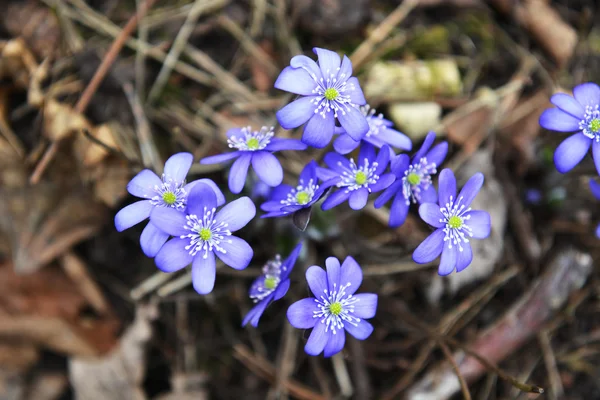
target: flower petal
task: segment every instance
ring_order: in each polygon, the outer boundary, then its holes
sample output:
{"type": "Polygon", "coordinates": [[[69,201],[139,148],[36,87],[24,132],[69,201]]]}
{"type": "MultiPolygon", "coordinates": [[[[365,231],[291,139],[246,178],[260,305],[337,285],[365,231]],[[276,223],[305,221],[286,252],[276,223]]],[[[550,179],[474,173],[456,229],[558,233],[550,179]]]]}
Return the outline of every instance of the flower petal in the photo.
{"type": "Polygon", "coordinates": [[[391,205],[390,211],[390,215],[389,226],[393,228],[401,226],[405,222],[409,209],[409,204],[400,192],[398,194],[394,199],[391,205]]]}
{"type": "Polygon", "coordinates": [[[215,182],[207,178],[196,180],[191,182],[185,186],[186,193],[190,193],[192,189],[196,184],[201,183],[205,184],[211,187],[216,196],[217,202],[217,206],[221,206],[221,205],[225,204],[226,200],[224,195],[220,189],[215,182]]]}
{"type": "Polygon", "coordinates": [[[226,252],[219,251],[215,251],[215,253],[220,260],[227,265],[237,270],[241,270],[246,268],[250,262],[253,256],[253,251],[250,245],[244,240],[235,236],[228,236],[219,244],[226,252]]]}
{"type": "Polygon", "coordinates": [[[440,264],[438,268],[438,274],[441,276],[445,276],[451,273],[456,268],[458,255],[459,250],[457,246],[448,247],[444,245],[441,257],[440,264]]]}
{"type": "Polygon", "coordinates": [[[239,194],[242,190],[245,184],[246,179],[249,166],[252,158],[252,154],[244,153],[234,162],[230,170],[228,184],[230,191],[235,194],[239,194]]]}
{"type": "Polygon", "coordinates": [[[315,325],[309,337],[304,349],[307,354],[315,356],[320,354],[323,350],[329,339],[332,334],[331,330],[326,332],[326,326],[323,322],[319,322],[315,324],[315,325]]]}
{"type": "Polygon", "coordinates": [[[227,228],[232,232],[234,232],[242,228],[248,224],[248,222],[254,218],[256,214],[256,209],[254,204],[249,197],[244,196],[229,203],[216,213],[215,220],[219,223],[225,223],[227,228]]]}
{"type": "Polygon", "coordinates": [[[312,59],[304,55],[298,55],[291,58],[290,66],[294,68],[301,68],[308,72],[310,76],[312,76],[314,80],[319,80],[322,76],[320,69],[316,62],[312,59]]]}
{"type": "Polygon", "coordinates": [[[600,103],[600,88],[597,84],[593,83],[584,83],[579,85],[578,85],[573,89],[574,97],[583,107],[588,106],[594,107],[600,103]]]}
{"type": "Polygon", "coordinates": [[[600,175],[600,142],[596,141],[593,141],[592,148],[592,154],[593,160],[597,171],[600,175]]]}
{"type": "Polygon", "coordinates": [[[183,228],[188,224],[184,213],[172,208],[155,207],[150,214],[150,221],[155,227],[168,234],[177,237],[182,235],[186,235],[190,232],[183,228]]]}
{"type": "Polygon", "coordinates": [[[369,192],[366,188],[363,187],[351,192],[349,199],[349,206],[354,210],[360,210],[366,206],[368,199],[369,192]]]}
{"type": "Polygon", "coordinates": [[[438,200],[437,193],[433,185],[431,185],[421,192],[421,194],[419,202],[420,204],[429,203],[437,203],[438,200]]]}
{"type": "Polygon", "coordinates": [[[347,154],[351,152],[358,147],[361,141],[356,141],[349,136],[349,135],[344,133],[335,139],[334,144],[334,148],[338,153],[343,154],[347,154]]]}
{"type": "Polygon", "coordinates": [[[310,146],[317,148],[323,148],[328,145],[332,138],[335,125],[335,120],[332,112],[327,112],[324,117],[320,114],[313,114],[304,128],[302,139],[303,142],[310,146]]]}
{"type": "Polygon", "coordinates": [[[579,119],[583,119],[585,112],[585,107],[580,104],[577,100],[570,96],[564,93],[557,93],[550,98],[550,102],[562,110],[566,112],[579,119]]]}
{"type": "Polygon", "coordinates": [[[563,141],[557,148],[554,154],[554,162],[558,171],[564,174],[574,168],[586,155],[593,140],[580,133],[576,133],[563,141]]]}
{"type": "Polygon", "coordinates": [[[439,256],[443,249],[445,233],[442,229],[437,229],[424,240],[414,251],[412,256],[413,260],[417,263],[422,264],[428,263],[434,260],[439,256]]]}
{"type": "Polygon", "coordinates": [[[321,206],[322,210],[326,211],[341,204],[349,198],[352,193],[343,189],[340,189],[333,193],[325,200],[321,206]]]}
{"type": "Polygon", "coordinates": [[[375,316],[377,310],[378,296],[372,293],[361,293],[354,296],[353,297],[358,300],[354,305],[354,311],[353,316],[366,319],[371,318],[375,316]]]}
{"type": "Polygon", "coordinates": [[[173,155],[166,161],[164,169],[164,173],[167,179],[171,179],[177,182],[181,182],[185,181],[186,177],[193,162],[193,154],[185,152],[181,152],[173,155]]]}
{"type": "Polygon", "coordinates": [[[143,251],[146,256],[151,258],[155,257],[158,252],[169,238],[169,234],[156,227],[152,222],[149,222],[144,229],[140,237],[140,244],[143,251]]]}
{"type": "Polygon", "coordinates": [[[294,303],[287,309],[287,316],[288,320],[293,327],[300,329],[306,329],[313,328],[319,319],[314,317],[314,312],[318,311],[317,303],[314,298],[305,298],[294,303]]]}
{"type": "Polygon", "coordinates": [[[328,257],[325,262],[327,271],[326,270],[327,277],[327,281],[329,293],[333,293],[334,291],[338,291],[340,286],[340,280],[341,268],[339,260],[335,257],[328,257]]]}
{"type": "Polygon", "coordinates": [[[214,252],[208,252],[205,259],[203,254],[199,253],[194,257],[191,270],[193,287],[196,292],[203,295],[211,292],[214,288],[216,273],[216,262],[214,252]]]}
{"type": "Polygon", "coordinates": [[[325,294],[328,287],[327,275],[325,271],[320,267],[315,265],[308,268],[305,274],[307,282],[312,293],[317,298],[325,294]]]}
{"type": "Polygon", "coordinates": [[[417,161],[424,157],[427,153],[435,140],[436,136],[435,132],[429,132],[426,136],[424,141],[419,150],[415,153],[413,157],[413,161],[417,161]]]}
{"type": "Polygon", "coordinates": [[[156,265],[161,271],[169,273],[177,271],[185,267],[191,263],[193,258],[185,248],[189,243],[189,239],[172,238],[172,239],[165,243],[157,254],[155,260],[156,265]]]}
{"type": "Polygon", "coordinates": [[[299,176],[299,181],[301,181],[305,184],[307,184],[311,179],[316,184],[318,179],[317,176],[317,169],[318,165],[315,160],[312,160],[304,167],[299,176]]]}
{"type": "Polygon", "coordinates": [[[341,125],[350,137],[355,140],[361,140],[369,130],[369,126],[365,117],[358,108],[342,106],[337,113],[337,117],[341,125]]]}
{"type": "Polygon", "coordinates": [[[347,85],[350,89],[345,93],[350,96],[350,100],[352,104],[357,105],[366,105],[367,103],[359,82],[356,77],[352,77],[347,81],[347,85]]]}
{"type": "Polygon", "coordinates": [[[379,139],[393,147],[404,150],[409,151],[412,149],[412,142],[410,138],[404,134],[398,131],[393,129],[388,128],[380,131],[375,137],[379,138],[379,139]]]}
{"type": "MultiPolygon", "coordinates": [[[[350,167],[350,161],[346,158],[337,153],[333,152],[328,152],[325,156],[323,160],[328,167],[332,170],[338,173],[343,173],[347,171],[350,167]]],[[[324,180],[326,179],[320,178],[324,180]]]]}
{"type": "Polygon", "coordinates": [[[441,228],[445,225],[443,221],[444,217],[440,210],[440,205],[433,203],[425,203],[420,205],[419,210],[419,214],[423,220],[430,225],[436,228],[441,228]]]}
{"type": "Polygon", "coordinates": [[[244,152],[238,151],[232,151],[234,152],[230,152],[216,155],[212,156],[206,157],[200,160],[200,164],[216,164],[225,162],[238,157],[244,152]]]}
{"type": "MultiPolygon", "coordinates": [[[[186,212],[191,215],[192,214],[199,216],[203,216],[205,212],[205,209],[209,211],[217,207],[217,197],[213,189],[210,185],[203,183],[197,183],[192,188],[188,196],[186,212]]],[[[162,227],[159,223],[157,226],[162,227]]]]}
{"type": "Polygon", "coordinates": [[[155,187],[161,187],[163,182],[154,172],[148,169],[144,169],[137,174],[127,185],[127,191],[134,196],[142,198],[146,198],[150,199],[156,195],[155,187]]]}
{"type": "Polygon", "coordinates": [[[472,237],[478,239],[483,239],[488,237],[491,231],[491,220],[490,215],[488,212],[481,210],[473,210],[465,213],[465,217],[468,217],[467,225],[471,228],[473,235],[472,237]]]}
{"type": "Polygon", "coordinates": [[[257,151],[252,157],[252,165],[259,179],[271,187],[277,186],[282,183],[283,177],[283,170],[277,158],[272,154],[266,151],[257,151]]]}
{"type": "Polygon", "coordinates": [[[374,146],[370,143],[363,141],[359,150],[359,156],[358,154],[357,164],[362,167],[366,162],[373,163],[376,157],[376,151],[374,146]]]}
{"type": "Polygon", "coordinates": [[[364,320],[360,320],[356,326],[349,323],[345,323],[344,326],[345,330],[354,337],[359,340],[364,340],[370,336],[373,331],[373,326],[368,322],[364,320]]]}
{"type": "Polygon", "coordinates": [[[388,145],[384,145],[379,152],[375,161],[378,165],[376,170],[375,171],[376,174],[381,176],[385,170],[386,170],[389,163],[390,157],[390,149],[388,145]]]}
{"type": "Polygon", "coordinates": [[[342,328],[342,330],[338,330],[330,335],[328,340],[324,348],[324,357],[330,357],[340,352],[343,348],[345,344],[345,332],[342,328]]]}
{"type": "Polygon", "coordinates": [[[480,190],[483,184],[484,180],[484,175],[480,172],[473,175],[466,183],[463,187],[458,196],[458,200],[462,198],[461,204],[468,207],[474,199],[480,190]]]}
{"type": "Polygon", "coordinates": [[[345,55],[344,55],[342,59],[341,67],[337,76],[339,81],[340,80],[344,80],[344,81],[348,79],[352,76],[353,69],[351,60],[345,55]]]}
{"type": "Polygon", "coordinates": [[[591,179],[590,179],[589,183],[590,189],[595,198],[600,200],[600,183],[597,182],[591,179]]]}
{"type": "Polygon", "coordinates": [[[371,193],[376,193],[387,188],[388,187],[396,181],[396,177],[395,175],[391,173],[387,173],[380,176],[379,180],[374,184],[370,185],[371,193]]]}
{"type": "Polygon", "coordinates": [[[307,97],[302,97],[290,103],[281,109],[276,114],[277,120],[284,129],[291,129],[299,127],[308,121],[315,113],[316,106],[313,102],[316,96],[305,96],[307,97]]]}
{"type": "Polygon", "coordinates": [[[546,109],[541,115],[539,119],[539,123],[542,127],[546,129],[551,130],[562,132],[573,132],[579,130],[579,124],[580,120],[565,112],[557,108],[552,108],[550,109],[546,109]]]}
{"type": "Polygon", "coordinates": [[[363,277],[362,269],[353,257],[347,256],[343,262],[341,266],[339,281],[339,285],[349,285],[345,292],[349,295],[351,295],[355,293],[361,285],[363,277]]]}
{"type": "Polygon", "coordinates": [[[279,284],[273,294],[273,300],[278,300],[282,298],[288,292],[290,285],[290,281],[289,279],[285,279],[279,284]]]}
{"type": "Polygon", "coordinates": [[[330,50],[314,47],[313,52],[318,56],[318,62],[323,78],[326,80],[330,78],[336,78],[340,67],[341,61],[340,56],[335,52],[330,50]]]}
{"type": "Polygon", "coordinates": [[[280,278],[283,280],[288,278],[291,272],[292,271],[301,251],[303,246],[303,241],[299,242],[292,251],[284,261],[283,264],[285,266],[285,270],[282,273],[280,278]]]}
{"type": "Polygon", "coordinates": [[[454,174],[451,169],[445,168],[447,169],[443,169],[439,176],[439,188],[438,192],[439,198],[439,205],[444,208],[446,204],[450,203],[450,196],[456,201],[456,180],[454,174]]]}
{"type": "Polygon", "coordinates": [[[148,218],[153,208],[154,208],[150,202],[150,200],[141,200],[127,206],[120,210],[115,216],[115,228],[120,232],[133,226],[148,218]]]}
{"type": "Polygon", "coordinates": [[[460,272],[470,265],[471,261],[472,263],[473,255],[472,249],[470,243],[462,243],[463,250],[461,252],[459,248],[459,251],[457,252],[456,271],[460,272]]]}
{"type": "Polygon", "coordinates": [[[286,150],[296,150],[301,151],[307,149],[307,145],[301,141],[297,139],[281,138],[272,138],[268,145],[267,145],[264,150],[272,152],[286,150]]]}
{"type": "Polygon", "coordinates": [[[403,178],[406,171],[409,167],[410,163],[410,159],[408,155],[404,154],[401,154],[392,158],[390,164],[390,169],[399,179],[403,178]]]}
{"type": "Polygon", "coordinates": [[[249,321],[252,326],[257,327],[260,319],[266,308],[272,300],[270,296],[268,296],[257,303],[246,315],[243,320],[242,326],[248,325],[249,321]]]}
{"type": "Polygon", "coordinates": [[[402,180],[396,180],[375,200],[374,204],[375,208],[380,208],[399,192],[402,188],[402,180]]]}
{"type": "Polygon", "coordinates": [[[301,68],[294,68],[290,66],[284,68],[278,77],[274,85],[275,88],[292,93],[300,95],[311,95],[317,84],[307,71],[301,68]]]}
{"type": "Polygon", "coordinates": [[[444,141],[440,143],[435,146],[427,153],[426,158],[429,163],[434,163],[438,168],[442,164],[447,154],[448,150],[448,143],[444,141]]]}
{"type": "Polygon", "coordinates": [[[596,228],[595,233],[596,237],[599,238],[600,238],[600,223],[596,228]]]}

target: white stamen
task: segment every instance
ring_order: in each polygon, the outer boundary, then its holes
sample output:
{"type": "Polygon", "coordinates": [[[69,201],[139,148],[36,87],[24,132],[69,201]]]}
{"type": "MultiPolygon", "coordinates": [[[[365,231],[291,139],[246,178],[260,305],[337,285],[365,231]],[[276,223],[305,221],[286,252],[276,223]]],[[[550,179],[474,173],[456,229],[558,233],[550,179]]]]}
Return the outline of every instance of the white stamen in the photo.
{"type": "Polygon", "coordinates": [[[239,137],[233,136],[229,137],[227,141],[230,148],[235,148],[242,151],[254,151],[263,150],[270,142],[274,135],[273,127],[268,127],[264,126],[258,131],[252,131],[252,129],[250,126],[241,128],[241,136],[239,137]]]}
{"type": "Polygon", "coordinates": [[[346,187],[346,191],[353,191],[363,187],[367,188],[370,192],[371,190],[369,186],[374,184],[378,181],[379,177],[375,172],[378,166],[377,162],[370,163],[366,157],[362,166],[358,167],[352,158],[350,161],[350,168],[344,166],[342,162],[338,162],[338,165],[344,169],[344,171],[341,176],[341,181],[337,183],[336,187],[346,187]],[[362,173],[365,179],[363,183],[357,182],[357,178],[361,177],[362,173]]]}
{"type": "Polygon", "coordinates": [[[267,262],[263,267],[262,272],[263,272],[262,279],[258,279],[252,286],[250,292],[250,297],[255,303],[260,301],[275,291],[281,282],[281,275],[288,267],[282,264],[280,255],[276,255],[274,259],[267,262]],[[267,279],[272,279],[275,285],[271,288],[267,288],[264,284],[267,279]]]}
{"type": "Polygon", "coordinates": [[[352,295],[346,295],[346,289],[350,287],[352,283],[348,282],[346,285],[342,285],[338,290],[335,283],[334,290],[330,293],[328,289],[324,289],[324,293],[319,299],[315,298],[319,311],[313,311],[313,318],[321,318],[320,322],[326,324],[325,332],[331,329],[334,335],[339,330],[343,329],[345,322],[357,326],[361,319],[351,315],[354,311],[354,304],[360,300],[352,295]],[[341,307],[341,311],[336,315],[331,312],[330,307],[333,303],[338,303],[341,307]]]}
{"type": "Polygon", "coordinates": [[[452,248],[453,244],[459,247],[459,251],[463,251],[462,243],[467,243],[470,241],[467,237],[472,237],[473,235],[472,229],[467,225],[467,221],[470,219],[470,215],[464,215],[472,210],[470,207],[466,208],[466,205],[460,204],[463,199],[462,195],[455,203],[452,196],[450,196],[449,201],[443,208],[440,208],[443,218],[438,221],[445,224],[443,230],[445,233],[444,242],[448,241],[448,248],[452,248]],[[458,217],[461,219],[462,223],[460,227],[456,228],[451,227],[449,222],[451,217],[458,217]]]}
{"type": "Polygon", "coordinates": [[[310,179],[308,183],[305,185],[303,180],[301,179],[296,187],[291,189],[291,190],[287,195],[286,199],[281,200],[281,204],[288,206],[291,205],[304,205],[310,202],[313,198],[316,191],[318,190],[319,186],[314,183],[313,179],[310,179]],[[302,204],[298,201],[297,195],[301,193],[305,193],[308,197],[306,198],[308,199],[306,203],[302,204]]]}
{"type": "MultiPolygon", "coordinates": [[[[584,119],[579,122],[579,129],[581,129],[583,134],[591,139],[595,139],[596,142],[600,142],[600,132],[597,128],[596,131],[592,130],[592,126],[591,125],[594,120],[600,120],[600,114],[599,105],[595,105],[594,107],[586,106],[586,110],[584,115],[584,119]]],[[[599,123],[599,121],[595,123],[599,123]]]]}
{"type": "Polygon", "coordinates": [[[221,243],[233,243],[225,238],[232,235],[231,231],[227,229],[228,224],[224,222],[218,222],[214,220],[214,216],[216,209],[209,210],[204,206],[204,213],[201,220],[197,215],[192,214],[185,217],[187,221],[184,229],[190,231],[190,234],[180,236],[181,239],[190,239],[190,244],[184,247],[189,251],[190,255],[194,256],[200,251],[204,251],[203,258],[207,258],[209,252],[216,251],[223,253],[227,252],[221,245],[221,243]],[[202,229],[208,229],[210,232],[210,238],[204,240],[201,236],[202,229]]]}
{"type": "Polygon", "coordinates": [[[411,202],[416,203],[421,200],[421,194],[431,186],[432,182],[431,176],[437,173],[436,167],[436,163],[428,163],[427,158],[423,157],[416,163],[411,164],[407,170],[406,170],[402,179],[402,191],[408,206],[411,202]],[[414,185],[409,182],[408,177],[412,174],[419,176],[419,183],[414,185]]]}
{"type": "Polygon", "coordinates": [[[162,185],[155,185],[153,189],[156,195],[151,198],[150,202],[153,206],[160,207],[167,207],[174,208],[178,210],[182,210],[185,209],[187,197],[187,193],[184,187],[186,183],[185,181],[176,181],[164,174],[162,176],[162,185]],[[175,201],[170,204],[166,203],[164,199],[165,194],[171,194],[175,197],[175,201]]]}

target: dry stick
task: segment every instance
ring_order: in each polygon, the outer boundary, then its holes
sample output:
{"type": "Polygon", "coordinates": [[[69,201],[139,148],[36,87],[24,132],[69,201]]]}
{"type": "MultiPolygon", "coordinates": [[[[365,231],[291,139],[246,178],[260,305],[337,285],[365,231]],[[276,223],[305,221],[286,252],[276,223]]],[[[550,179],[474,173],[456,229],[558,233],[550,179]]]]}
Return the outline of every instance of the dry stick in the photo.
{"type": "Polygon", "coordinates": [[[563,398],[564,394],[564,390],[562,385],[561,380],[557,367],[556,358],[552,349],[548,330],[544,328],[538,335],[539,342],[542,349],[543,359],[548,373],[550,384],[550,388],[548,396],[550,400],[555,400],[563,398]]]}
{"type": "Polygon", "coordinates": [[[472,400],[467,384],[464,378],[460,372],[460,370],[454,359],[454,358],[447,345],[442,342],[438,342],[438,344],[441,348],[445,356],[452,366],[452,367],[455,372],[460,384],[463,395],[466,400],[472,400]]]}
{"type": "Polygon", "coordinates": [[[289,324],[285,324],[282,335],[282,339],[278,358],[276,380],[274,387],[269,392],[266,400],[286,398],[288,394],[287,389],[284,384],[292,374],[295,367],[296,356],[298,345],[298,331],[289,324]]]}
{"type": "MultiPolygon", "coordinates": [[[[123,29],[120,35],[115,40],[106,54],[91,80],[78,101],[74,108],[75,112],[83,114],[97,89],[109,70],[124,45],[126,40],[133,32],[138,22],[147,12],[152,5],[157,0],[146,0],[144,4],[137,13],[132,16],[123,29]]],[[[58,150],[59,141],[53,141],[36,167],[30,178],[30,183],[34,184],[38,183],[43,173],[58,150]]]]}
{"type": "MultiPolygon", "coordinates": [[[[140,99],[144,99],[146,91],[145,82],[145,61],[146,56],[144,52],[139,50],[136,51],[135,64],[135,87],[137,92],[140,99]]],[[[147,18],[144,18],[139,21],[138,28],[138,37],[142,42],[147,42],[149,33],[147,18]]],[[[136,0],[136,7],[139,13],[141,5],[141,0],[136,0]]]]}
{"type": "Polygon", "coordinates": [[[335,376],[341,391],[342,396],[346,398],[351,397],[354,391],[352,384],[344,358],[342,352],[335,354],[332,358],[333,367],[335,376]]]}

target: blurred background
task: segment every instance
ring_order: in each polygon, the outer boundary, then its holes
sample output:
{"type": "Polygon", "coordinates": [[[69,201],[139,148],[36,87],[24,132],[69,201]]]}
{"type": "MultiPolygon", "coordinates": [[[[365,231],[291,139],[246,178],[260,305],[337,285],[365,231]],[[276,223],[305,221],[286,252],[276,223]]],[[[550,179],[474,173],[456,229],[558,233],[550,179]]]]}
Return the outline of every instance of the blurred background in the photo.
{"type": "MultiPolygon", "coordinates": [[[[587,183],[598,176],[590,156],[568,175],[558,174],[551,159],[555,148],[567,135],[541,130],[537,120],[554,92],[569,92],[576,84],[600,79],[600,4],[584,0],[99,0],[1,0],[0,19],[0,399],[415,399],[600,399],[600,270],[594,261],[600,257],[600,240],[594,234],[600,213],[587,183]],[[126,191],[127,181],[144,167],[161,173],[165,159],[179,151],[192,152],[195,160],[227,150],[225,131],[232,127],[274,125],[279,136],[300,137],[300,131],[284,131],[276,125],[275,112],[292,99],[272,84],[293,55],[311,55],[314,45],[349,55],[369,103],[412,139],[416,150],[430,129],[451,145],[444,167],[455,169],[460,185],[475,172],[484,172],[487,181],[472,207],[487,210],[493,218],[492,236],[474,244],[475,261],[466,271],[440,279],[436,265],[416,265],[410,253],[431,232],[414,211],[399,229],[388,229],[389,210],[368,206],[359,213],[343,207],[325,213],[315,208],[307,232],[299,232],[288,219],[252,221],[240,234],[253,245],[255,256],[248,270],[218,269],[216,289],[206,297],[194,293],[187,273],[161,274],[138,246],[143,223],[119,234],[113,226],[114,213],[135,200],[126,191]],[[284,315],[288,305],[307,294],[304,270],[332,255],[342,259],[351,254],[362,264],[365,279],[361,290],[380,294],[374,334],[364,342],[349,339],[338,358],[309,357],[302,351],[309,333],[291,328],[284,315]],[[264,263],[277,252],[285,256],[302,237],[307,238],[287,296],[268,308],[257,329],[239,326],[252,304],[246,291],[264,263]],[[490,362],[488,366],[474,360],[478,355],[490,362]]],[[[325,150],[278,154],[290,183],[310,159],[321,159],[325,150]]],[[[194,164],[188,179],[211,178],[226,191],[228,166],[194,164]]],[[[250,178],[244,192],[260,205],[267,193],[250,178]]]]}

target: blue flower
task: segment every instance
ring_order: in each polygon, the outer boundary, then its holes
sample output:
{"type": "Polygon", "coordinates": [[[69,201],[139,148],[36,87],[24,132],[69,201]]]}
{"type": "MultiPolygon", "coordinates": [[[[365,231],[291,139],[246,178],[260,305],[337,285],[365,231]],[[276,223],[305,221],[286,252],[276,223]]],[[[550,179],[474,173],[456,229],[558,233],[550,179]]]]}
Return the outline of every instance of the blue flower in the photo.
{"type": "Polygon", "coordinates": [[[483,239],[489,236],[491,228],[490,214],[486,211],[472,210],[469,206],[483,185],[484,177],[482,173],[477,173],[470,178],[456,198],[456,182],[453,172],[449,169],[443,169],[439,177],[439,205],[435,203],[423,203],[419,208],[419,214],[424,221],[437,229],[422,242],[415,250],[413,254],[413,261],[422,264],[431,262],[441,254],[441,259],[438,272],[442,276],[450,274],[455,268],[457,272],[463,271],[471,262],[473,257],[470,242],[470,238],[483,239]]]}
{"type": "MultiPolygon", "coordinates": [[[[359,107],[362,113],[366,118],[369,126],[369,130],[362,140],[380,148],[385,144],[403,150],[410,151],[412,148],[412,143],[409,137],[398,131],[391,128],[394,123],[384,118],[382,114],[375,115],[376,109],[371,109],[369,105],[359,107]]],[[[345,131],[343,127],[336,127],[336,132],[341,134],[334,142],[334,148],[338,153],[343,154],[349,153],[358,147],[361,141],[356,141],[349,135],[345,131]]],[[[393,151],[390,156],[394,156],[393,151]]]]}
{"type": "MultiPolygon", "coordinates": [[[[225,203],[225,197],[214,182],[208,179],[197,180],[186,185],[185,179],[193,161],[193,156],[189,153],[177,153],[169,158],[166,162],[162,179],[149,169],[145,169],[138,173],[127,185],[128,192],[134,196],[145,199],[134,203],[123,208],[115,216],[115,228],[120,232],[133,226],[147,219],[154,208],[168,208],[180,211],[185,209],[188,195],[191,188],[196,184],[200,182],[207,184],[211,187],[215,194],[218,204],[221,205],[225,203]]],[[[158,228],[150,221],[142,232],[140,239],[141,248],[148,257],[154,257],[170,236],[158,228]]]]}
{"type": "Polygon", "coordinates": [[[398,227],[404,223],[411,203],[437,202],[437,194],[432,184],[432,176],[437,172],[436,168],[442,163],[447,154],[448,146],[447,142],[443,142],[430,149],[435,139],[436,134],[430,131],[418,152],[413,156],[412,160],[405,154],[397,155],[391,162],[391,170],[395,175],[397,180],[383,192],[375,202],[374,206],[379,209],[393,197],[390,213],[389,227],[398,227]]]}
{"type": "Polygon", "coordinates": [[[245,183],[248,170],[251,163],[259,179],[271,187],[281,184],[283,177],[283,171],[279,162],[272,152],[283,150],[304,150],[308,147],[299,140],[294,139],[274,138],[273,128],[262,127],[259,131],[252,131],[251,127],[229,129],[227,133],[229,147],[236,149],[236,151],[208,157],[201,160],[200,164],[211,164],[220,163],[237,158],[231,168],[229,176],[229,190],[236,194],[241,192],[245,183]]]}
{"type": "Polygon", "coordinates": [[[592,154],[597,170],[600,174],[600,87],[594,83],[585,83],[575,87],[573,91],[574,97],[561,93],[553,95],[550,100],[557,108],[546,109],[541,115],[539,121],[542,127],[551,130],[562,132],[578,132],[562,142],[557,148],[554,155],[554,162],[559,172],[566,173],[576,166],[588,152],[591,145],[592,154]]]}
{"type": "Polygon", "coordinates": [[[226,205],[217,212],[217,198],[211,187],[203,183],[198,183],[191,190],[188,197],[187,207],[183,213],[172,208],[155,208],[150,215],[151,222],[165,232],[174,237],[162,247],[156,256],[155,261],[158,268],[165,272],[175,272],[192,263],[192,279],[194,289],[201,294],[206,294],[211,292],[214,286],[216,265],[215,255],[226,265],[239,270],[246,268],[253,256],[253,250],[246,241],[231,234],[242,228],[255,216],[256,210],[254,205],[248,197],[242,197],[226,205]]]}
{"type": "MultiPolygon", "coordinates": [[[[592,180],[591,179],[589,183],[592,194],[596,197],[595,198],[600,200],[600,184],[592,180]]],[[[595,234],[599,239],[600,237],[600,224],[596,227],[595,234]]]]}
{"type": "Polygon", "coordinates": [[[348,160],[337,153],[331,152],[323,158],[329,169],[323,168],[318,169],[318,175],[324,182],[323,187],[335,186],[340,189],[333,193],[323,202],[322,210],[328,210],[348,200],[351,208],[355,210],[361,210],[366,204],[370,193],[381,191],[391,185],[395,179],[394,173],[383,173],[388,166],[390,155],[389,146],[384,145],[376,156],[374,145],[364,142],[359,151],[358,164],[352,159],[348,160]]]}
{"type": "Polygon", "coordinates": [[[250,298],[257,304],[249,311],[242,322],[242,326],[245,326],[249,321],[252,326],[257,327],[260,318],[269,304],[274,301],[281,299],[288,291],[290,284],[289,276],[293,268],[302,248],[302,243],[299,243],[290,254],[286,260],[282,262],[281,258],[278,254],[274,260],[268,261],[263,268],[263,274],[257,278],[251,286],[249,293],[250,298]]]}
{"type": "Polygon", "coordinates": [[[313,52],[318,56],[319,65],[309,58],[303,55],[296,56],[291,59],[290,65],[282,71],[274,85],[278,89],[303,96],[282,108],[276,115],[279,122],[284,129],[291,129],[296,128],[306,123],[302,139],[304,143],[317,148],[324,148],[330,142],[334,132],[336,118],[349,136],[358,141],[369,131],[369,124],[357,106],[367,104],[357,78],[352,77],[352,63],[345,55],[342,62],[336,52],[314,47],[313,52]]]}
{"type": "Polygon", "coordinates": [[[323,352],[325,357],[330,357],[342,350],[345,343],[345,331],[361,341],[368,338],[373,330],[373,326],[364,320],[375,317],[377,305],[377,295],[370,293],[354,294],[360,286],[363,276],[361,268],[353,258],[348,256],[340,267],[340,261],[334,257],[327,258],[326,263],[327,272],[318,266],[311,266],[306,272],[306,278],[310,289],[314,296],[300,300],[291,305],[287,312],[287,317],[291,325],[299,329],[313,329],[305,346],[306,353],[315,356],[323,352]]]}
{"type": "Polygon", "coordinates": [[[269,200],[261,205],[261,210],[268,212],[261,218],[277,217],[284,216],[305,208],[309,208],[323,196],[327,189],[326,187],[319,187],[317,173],[317,163],[313,160],[304,167],[299,177],[298,185],[294,187],[284,184],[277,186],[272,192],[269,200]]]}

